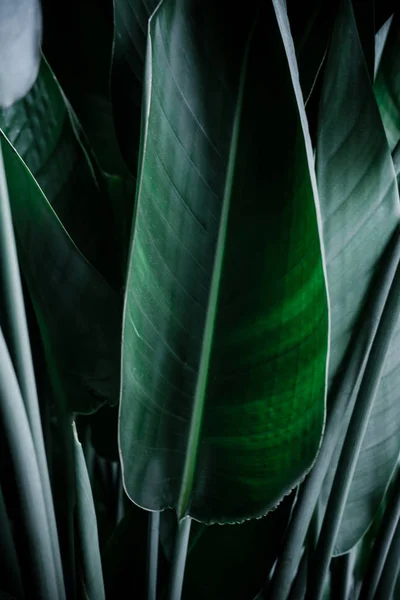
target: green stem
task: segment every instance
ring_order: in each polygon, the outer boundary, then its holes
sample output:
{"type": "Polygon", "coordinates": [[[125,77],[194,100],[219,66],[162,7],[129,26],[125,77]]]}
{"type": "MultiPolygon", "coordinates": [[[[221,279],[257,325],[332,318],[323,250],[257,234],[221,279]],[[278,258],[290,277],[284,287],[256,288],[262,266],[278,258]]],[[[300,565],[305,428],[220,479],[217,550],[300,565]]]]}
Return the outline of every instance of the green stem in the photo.
{"type": "Polygon", "coordinates": [[[307,585],[308,559],[308,550],[305,548],[295,577],[293,581],[289,595],[287,600],[302,600],[305,596],[307,585]]]}
{"type": "Polygon", "coordinates": [[[0,538],[0,562],[1,584],[3,591],[8,592],[14,596],[16,600],[20,600],[24,598],[24,593],[23,589],[21,573],[16,550],[13,536],[3,495],[2,489],[0,484],[0,529],[1,533],[0,538]]]}
{"type": "Polygon", "coordinates": [[[74,513],[76,505],[76,488],[74,443],[72,425],[73,417],[68,410],[64,389],[58,376],[56,366],[50,349],[45,345],[45,351],[48,379],[54,403],[54,411],[56,419],[56,427],[57,445],[59,450],[54,458],[53,486],[58,528],[59,532],[65,579],[65,592],[68,600],[75,600],[77,596],[77,579],[76,574],[77,568],[74,523],[74,513]]]}
{"type": "Polygon", "coordinates": [[[75,424],[73,421],[72,426],[74,440],[75,462],[76,488],[75,522],[80,552],[80,568],[83,580],[83,585],[88,598],[95,600],[105,600],[105,594],[98,536],[97,521],[92,491],[83,451],[82,446],[79,441],[75,424]]]}
{"type": "Polygon", "coordinates": [[[158,562],[159,540],[160,516],[160,511],[150,513],[148,535],[148,550],[147,573],[147,600],[156,600],[157,594],[157,582],[158,562]]]}
{"type": "Polygon", "coordinates": [[[344,511],[362,443],[378,388],[385,360],[399,315],[400,291],[400,267],[398,267],[387,299],[379,326],[373,343],[365,372],[360,388],[340,457],[315,554],[312,560],[311,575],[307,595],[307,599],[318,600],[322,597],[325,578],[344,511]]]}
{"type": "Polygon", "coordinates": [[[351,584],[351,579],[353,563],[353,554],[349,552],[345,554],[335,557],[331,564],[331,596],[337,600],[348,600],[351,584]]]}
{"type": "Polygon", "coordinates": [[[344,418],[347,410],[351,411],[356,399],[375,337],[382,317],[383,312],[400,258],[400,232],[398,228],[394,234],[376,278],[370,287],[366,309],[361,315],[359,327],[355,328],[357,334],[343,363],[346,367],[338,384],[330,393],[330,402],[331,409],[328,415],[323,441],[313,468],[302,485],[297,499],[281,553],[272,580],[268,596],[270,600],[286,600],[297,568],[301,558],[302,550],[305,540],[325,477],[332,462],[332,457],[343,429],[346,425],[344,418]]]}
{"type": "Polygon", "coordinates": [[[122,478],[122,473],[120,463],[118,463],[118,468],[117,491],[117,495],[116,518],[116,527],[124,517],[125,512],[124,501],[124,492],[122,478]]]}
{"type": "Polygon", "coordinates": [[[171,581],[168,600],[181,600],[185,567],[190,533],[191,521],[190,517],[187,517],[179,521],[172,560],[171,575],[171,581]]]}
{"type": "Polygon", "coordinates": [[[374,600],[388,600],[392,599],[400,569],[400,562],[399,558],[400,554],[400,518],[397,523],[397,526],[391,542],[384,566],[374,598],[374,600]]]}
{"type": "Polygon", "coordinates": [[[400,469],[398,467],[390,499],[384,513],[379,530],[372,549],[359,597],[359,600],[373,600],[389,549],[398,522],[400,517],[400,469]]]}
{"type": "Polygon", "coordinates": [[[2,141],[0,137],[0,254],[1,268],[4,285],[4,308],[10,334],[11,353],[29,424],[32,435],[39,471],[50,532],[57,579],[59,598],[65,598],[61,558],[48,467],[46,457],[31,351],[18,261],[3,157],[2,150],[2,141]]]}
{"type": "Polygon", "coordinates": [[[45,600],[60,600],[62,597],[59,592],[57,577],[55,568],[53,550],[38,464],[31,432],[18,382],[3,334],[0,328],[0,417],[13,464],[21,505],[20,517],[26,537],[34,584],[32,588],[33,596],[45,600]]]}

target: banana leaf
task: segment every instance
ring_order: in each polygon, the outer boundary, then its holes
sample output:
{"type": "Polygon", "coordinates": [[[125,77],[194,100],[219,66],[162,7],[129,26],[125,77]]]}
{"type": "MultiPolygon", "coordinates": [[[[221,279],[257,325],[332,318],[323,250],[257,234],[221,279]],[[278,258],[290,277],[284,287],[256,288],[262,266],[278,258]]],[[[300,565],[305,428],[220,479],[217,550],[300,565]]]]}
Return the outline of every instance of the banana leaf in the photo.
{"type": "Polygon", "coordinates": [[[42,34],[42,18],[40,0],[2,0],[0,6],[0,107],[8,107],[25,95],[34,83],[38,73],[40,61],[40,46],[42,34]]]}
{"type": "Polygon", "coordinates": [[[396,67],[398,59],[400,46],[400,13],[396,12],[391,21],[382,53],[374,84],[374,90],[379,109],[384,126],[390,150],[393,151],[400,139],[400,75],[396,67]]]}
{"type": "Polygon", "coordinates": [[[286,54],[294,50],[282,36],[271,6],[262,5],[244,15],[234,10],[228,25],[224,9],[213,2],[164,1],[149,23],[140,167],[124,316],[122,383],[119,438],[125,489],[135,504],[154,511],[175,507],[179,518],[188,515],[204,523],[236,522],[266,514],[305,476],[319,447],[323,425],[328,327],[326,291],[316,207],[317,194],[312,172],[312,155],[296,71],[291,73],[286,54]],[[274,57],[266,74],[264,57],[274,57]]]}
{"type": "Polygon", "coordinates": [[[70,113],[67,102],[54,76],[44,58],[35,84],[27,95],[9,108],[0,111],[0,128],[15,148],[34,176],[67,231],[83,255],[117,288],[120,284],[116,281],[117,265],[115,254],[116,245],[114,237],[115,233],[112,213],[106,188],[102,189],[102,182],[91,161],[89,152],[80,138],[75,121],[70,113]]]}
{"type": "Polygon", "coordinates": [[[91,412],[106,402],[114,405],[118,401],[119,385],[120,303],[119,296],[87,261],[74,244],[24,162],[2,134],[2,144],[13,219],[22,271],[30,293],[41,332],[47,360],[55,363],[61,386],[64,390],[70,410],[78,412],[91,412]]]}
{"type": "MultiPolygon", "coordinates": [[[[317,180],[319,189],[331,313],[331,342],[329,366],[329,381],[332,389],[344,366],[343,360],[365,302],[367,291],[389,241],[399,221],[400,211],[398,193],[393,165],[369,76],[350,3],[346,0],[342,2],[327,58],[319,115],[319,128],[316,153],[317,180]]],[[[396,392],[400,383],[399,354],[400,330],[396,330],[389,352],[359,457],[335,547],[335,554],[346,552],[354,546],[370,525],[382,499],[400,450],[400,441],[397,436],[400,425],[400,409],[396,392]]],[[[321,495],[321,505],[325,507],[349,417],[347,413],[344,423],[340,441],[321,495]]]]}

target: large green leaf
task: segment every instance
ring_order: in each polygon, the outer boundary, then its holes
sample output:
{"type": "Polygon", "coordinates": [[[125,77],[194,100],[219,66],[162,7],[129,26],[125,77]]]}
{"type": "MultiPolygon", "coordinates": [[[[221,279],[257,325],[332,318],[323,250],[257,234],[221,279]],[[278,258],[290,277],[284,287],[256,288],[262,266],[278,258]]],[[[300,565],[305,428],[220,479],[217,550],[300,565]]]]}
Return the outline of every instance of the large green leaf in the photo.
{"type": "Polygon", "coordinates": [[[117,402],[119,387],[119,359],[120,303],[118,296],[80,253],[65,230],[28,169],[14,149],[2,136],[2,143],[13,218],[22,270],[32,298],[43,339],[47,360],[54,362],[70,409],[79,412],[92,412],[98,405],[107,401],[112,404],[117,402]]]}
{"type": "Polygon", "coordinates": [[[9,106],[26,94],[35,81],[38,72],[40,61],[40,47],[42,31],[42,20],[40,0],[2,0],[0,4],[0,108],[9,106]]]}
{"type": "Polygon", "coordinates": [[[400,13],[396,11],[390,23],[389,29],[382,53],[374,84],[374,90],[377,101],[384,126],[390,150],[393,151],[400,139],[400,74],[397,67],[400,47],[400,13]]]}
{"type": "Polygon", "coordinates": [[[7,109],[0,111],[0,128],[23,159],[39,184],[65,228],[85,257],[104,275],[112,282],[116,284],[116,267],[113,217],[106,189],[102,189],[99,174],[95,171],[88,152],[78,134],[75,123],[71,118],[65,98],[47,63],[43,59],[38,77],[32,89],[24,98],[7,109]]]}
{"type": "Polygon", "coordinates": [[[114,0],[114,39],[112,73],[112,97],[114,109],[114,117],[118,140],[124,157],[132,172],[136,176],[139,151],[139,139],[143,89],[144,69],[148,23],[149,18],[160,0],[114,0]]]}
{"type": "MultiPolygon", "coordinates": [[[[319,116],[319,128],[316,157],[317,175],[323,224],[323,236],[326,253],[328,284],[331,312],[331,343],[329,369],[330,384],[340,377],[344,358],[373,277],[376,272],[385,249],[399,221],[400,209],[395,173],[362,51],[350,3],[344,0],[336,24],[327,60],[319,116]]],[[[358,461],[336,544],[336,554],[350,549],[368,528],[381,501],[400,449],[400,443],[397,433],[400,426],[400,410],[395,391],[400,384],[399,355],[400,332],[397,332],[391,346],[358,461]]],[[[322,496],[322,504],[325,504],[334,473],[332,466],[322,496]]],[[[331,465],[336,465],[340,445],[331,465]]],[[[344,426],[341,438],[341,443],[346,430],[344,426]]]]}
{"type": "Polygon", "coordinates": [[[287,30],[282,38],[271,5],[241,14],[234,11],[228,25],[223,7],[211,2],[165,0],[151,19],[147,58],[144,116],[139,184],[124,317],[123,350],[123,377],[120,414],[120,443],[126,492],[139,505],[156,511],[175,506],[180,517],[187,514],[203,522],[232,522],[265,514],[302,479],[312,463],[319,445],[324,415],[325,373],[327,342],[327,304],[312,175],[312,157],[296,73],[289,69],[286,52],[293,52],[287,30]],[[271,58],[266,76],[264,57],[271,58]]]}

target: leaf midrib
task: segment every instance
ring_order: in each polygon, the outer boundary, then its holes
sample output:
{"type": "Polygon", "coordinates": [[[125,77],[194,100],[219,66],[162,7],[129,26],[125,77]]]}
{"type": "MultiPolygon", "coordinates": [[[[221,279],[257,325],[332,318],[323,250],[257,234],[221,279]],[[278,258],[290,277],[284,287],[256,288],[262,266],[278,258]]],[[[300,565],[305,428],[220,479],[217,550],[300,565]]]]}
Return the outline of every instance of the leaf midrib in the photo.
{"type": "Polygon", "coordinates": [[[196,382],[188,440],[182,479],[177,508],[177,515],[179,520],[186,517],[192,492],[202,425],[209,369],[215,326],[221,277],[224,258],[226,237],[235,171],[238,143],[242,113],[243,100],[250,46],[258,16],[257,14],[246,43],[241,67],[238,93],[233,122],[227,170],[226,174],[222,206],[217,242],[205,322],[204,333],[201,347],[198,374],[196,382]]]}

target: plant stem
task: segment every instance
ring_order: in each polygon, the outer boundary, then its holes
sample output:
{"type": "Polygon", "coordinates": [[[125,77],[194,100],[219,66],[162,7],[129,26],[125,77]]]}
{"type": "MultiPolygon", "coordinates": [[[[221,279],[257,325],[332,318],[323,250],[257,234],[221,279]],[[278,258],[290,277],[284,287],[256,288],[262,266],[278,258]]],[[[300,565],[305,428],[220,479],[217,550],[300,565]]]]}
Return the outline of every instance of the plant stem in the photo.
{"type": "Polygon", "coordinates": [[[393,598],[393,594],[400,569],[400,562],[399,558],[400,554],[400,518],[397,523],[397,526],[391,542],[384,566],[374,598],[374,600],[384,600],[393,598]]]}
{"type": "Polygon", "coordinates": [[[0,570],[1,574],[3,591],[8,592],[14,596],[17,600],[21,600],[24,596],[21,573],[15,545],[1,486],[0,484],[0,529],[1,533],[0,538],[0,570]]]}
{"type": "Polygon", "coordinates": [[[332,457],[345,424],[344,419],[347,409],[350,415],[357,396],[376,334],[400,258],[400,232],[398,228],[394,233],[377,275],[369,289],[368,303],[360,318],[359,326],[355,329],[357,336],[352,343],[343,363],[346,367],[341,378],[336,387],[331,390],[330,397],[331,410],[328,415],[323,441],[314,466],[300,489],[281,553],[271,582],[268,596],[270,600],[286,600],[297,568],[301,559],[302,549],[326,474],[331,465],[332,457]]]}
{"type": "Polygon", "coordinates": [[[171,572],[171,580],[168,600],[181,600],[184,575],[190,532],[191,522],[191,517],[186,517],[179,521],[177,534],[173,554],[171,572]]]}
{"type": "Polygon", "coordinates": [[[372,549],[359,597],[359,600],[373,600],[384,565],[397,524],[400,517],[400,468],[397,468],[395,480],[390,499],[383,516],[379,530],[372,549]]]}
{"type": "Polygon", "coordinates": [[[64,598],[64,585],[61,559],[55,515],[41,422],[28,330],[14,233],[2,149],[2,140],[0,136],[0,253],[1,269],[4,285],[4,308],[9,329],[10,337],[11,353],[31,432],[37,460],[51,538],[57,581],[59,597],[64,598]]]}
{"type": "Polygon", "coordinates": [[[148,549],[147,572],[147,600],[156,600],[157,594],[157,584],[158,562],[159,541],[160,511],[150,513],[148,535],[148,549]]]}
{"type": "Polygon", "coordinates": [[[80,567],[83,586],[88,598],[95,600],[105,600],[105,593],[99,543],[96,514],[90,482],[82,447],[79,440],[75,424],[73,421],[72,426],[74,437],[75,467],[76,485],[75,524],[77,532],[77,537],[80,549],[80,567]]]}
{"type": "Polygon", "coordinates": [[[349,553],[335,557],[331,564],[331,591],[332,597],[336,600],[346,600],[350,597],[349,594],[351,586],[351,581],[353,562],[353,556],[352,552],[347,552],[349,553]]]}
{"type": "Polygon", "coordinates": [[[308,552],[306,548],[305,548],[296,574],[292,584],[290,592],[287,600],[302,600],[305,596],[307,584],[308,558],[308,552]]]}
{"type": "Polygon", "coordinates": [[[33,596],[45,600],[60,600],[62,597],[59,591],[51,538],[38,465],[31,432],[18,382],[1,328],[0,331],[0,416],[6,441],[8,445],[13,466],[21,504],[21,519],[26,537],[34,581],[33,596]]]}
{"type": "Polygon", "coordinates": [[[307,592],[307,599],[318,600],[322,597],[325,578],[342,518],[361,447],[365,432],[381,378],[385,360],[399,315],[400,293],[400,266],[396,271],[372,347],[344,443],[340,457],[316,550],[312,559],[311,575],[307,592]]]}

